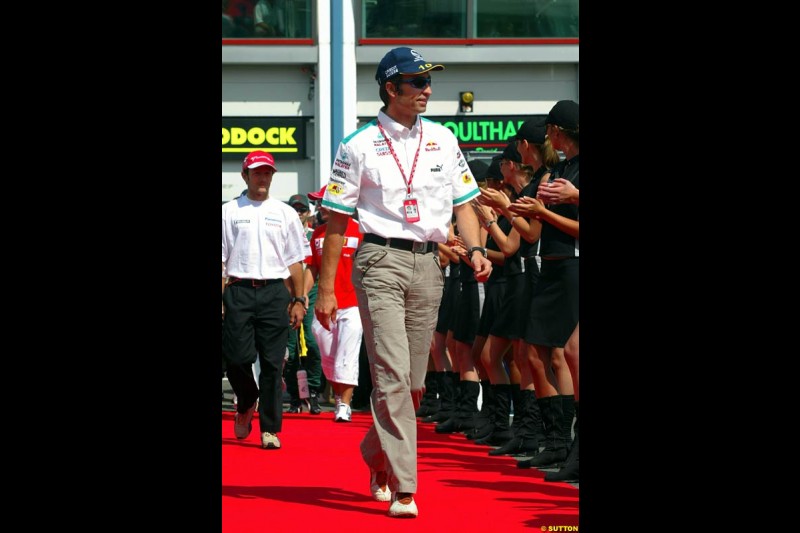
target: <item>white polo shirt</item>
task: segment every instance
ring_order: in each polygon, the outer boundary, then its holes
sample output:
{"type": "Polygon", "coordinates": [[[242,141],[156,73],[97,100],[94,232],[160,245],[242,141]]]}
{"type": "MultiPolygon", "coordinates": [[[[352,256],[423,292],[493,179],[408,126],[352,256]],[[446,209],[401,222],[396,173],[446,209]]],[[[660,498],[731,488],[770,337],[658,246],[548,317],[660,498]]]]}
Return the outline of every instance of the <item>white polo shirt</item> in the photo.
{"type": "Polygon", "coordinates": [[[335,211],[352,215],[358,208],[359,224],[362,233],[373,233],[386,238],[402,238],[417,241],[446,242],[454,205],[460,205],[478,196],[479,189],[452,132],[444,126],[418,116],[417,122],[411,130],[391,119],[381,110],[377,118],[390,140],[407,179],[409,180],[422,129],[422,144],[411,184],[412,192],[418,204],[420,221],[411,223],[405,221],[403,204],[407,191],[403,176],[375,119],[340,142],[322,202],[323,206],[335,211]]]}
{"type": "Polygon", "coordinates": [[[244,194],[222,205],[222,261],[226,266],[224,274],[240,278],[263,279],[285,279],[290,276],[288,265],[302,261],[310,252],[310,247],[304,229],[296,212],[292,207],[281,201],[269,198],[262,202],[251,200],[244,194]]]}

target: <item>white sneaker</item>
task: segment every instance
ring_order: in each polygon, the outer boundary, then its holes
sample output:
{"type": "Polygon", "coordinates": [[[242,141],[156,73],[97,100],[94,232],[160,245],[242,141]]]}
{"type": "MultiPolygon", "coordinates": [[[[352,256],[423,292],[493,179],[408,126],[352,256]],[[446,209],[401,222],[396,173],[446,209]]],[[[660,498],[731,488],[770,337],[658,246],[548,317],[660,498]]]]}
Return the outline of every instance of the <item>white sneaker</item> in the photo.
{"type": "Polygon", "coordinates": [[[402,518],[413,518],[418,516],[418,509],[412,496],[403,499],[405,503],[401,500],[397,499],[397,495],[396,493],[392,495],[392,503],[388,512],[389,517],[402,518]]]}
{"type": "Polygon", "coordinates": [[[378,485],[377,480],[377,471],[371,471],[370,485],[370,489],[372,496],[375,501],[386,502],[390,501],[392,495],[390,490],[387,484],[385,489],[383,489],[378,485]]]}
{"type": "Polygon", "coordinates": [[[234,422],[234,433],[237,439],[244,439],[248,437],[252,428],[252,421],[253,415],[256,409],[256,405],[255,404],[243,414],[238,412],[235,413],[234,422]]]}
{"type": "Polygon", "coordinates": [[[335,417],[335,422],[351,422],[351,407],[345,403],[341,403],[337,405],[335,417]]]}

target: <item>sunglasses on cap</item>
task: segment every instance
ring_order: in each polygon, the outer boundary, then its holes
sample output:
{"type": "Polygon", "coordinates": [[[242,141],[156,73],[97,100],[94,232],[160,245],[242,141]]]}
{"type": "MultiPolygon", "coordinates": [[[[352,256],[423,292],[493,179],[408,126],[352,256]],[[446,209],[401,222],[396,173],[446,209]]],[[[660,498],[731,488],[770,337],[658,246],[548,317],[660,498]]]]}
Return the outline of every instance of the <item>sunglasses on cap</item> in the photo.
{"type": "Polygon", "coordinates": [[[400,79],[397,83],[406,83],[417,89],[423,89],[432,84],[432,80],[430,76],[426,77],[416,77],[408,79],[400,79]]]}

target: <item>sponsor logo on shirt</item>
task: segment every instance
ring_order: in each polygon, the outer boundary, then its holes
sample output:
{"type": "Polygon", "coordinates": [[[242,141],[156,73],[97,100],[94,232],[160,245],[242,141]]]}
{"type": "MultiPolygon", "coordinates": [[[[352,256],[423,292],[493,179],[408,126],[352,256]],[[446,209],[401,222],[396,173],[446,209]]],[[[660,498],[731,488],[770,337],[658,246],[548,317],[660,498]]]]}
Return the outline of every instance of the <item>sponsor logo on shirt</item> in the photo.
{"type": "Polygon", "coordinates": [[[327,190],[333,195],[337,195],[337,196],[343,193],[345,188],[341,185],[337,183],[329,183],[328,188],[327,190]]]}
{"type": "Polygon", "coordinates": [[[442,164],[439,165],[430,169],[431,172],[441,172],[442,170],[442,164]]]}
{"type": "Polygon", "coordinates": [[[282,227],[282,220],[268,217],[269,216],[264,216],[264,220],[267,225],[267,226],[274,227],[282,227]]]}
{"type": "Polygon", "coordinates": [[[466,161],[462,159],[462,160],[459,161],[458,166],[462,168],[465,168],[467,165],[466,161]]]}
{"type": "Polygon", "coordinates": [[[234,225],[249,224],[251,220],[247,219],[235,219],[232,221],[234,225]]]}
{"type": "Polygon", "coordinates": [[[468,174],[466,173],[462,175],[462,179],[463,183],[468,184],[472,181],[472,177],[468,174]]]}
{"type": "Polygon", "coordinates": [[[438,144],[433,141],[431,141],[426,144],[425,149],[426,152],[437,151],[441,149],[438,144]]]}
{"type": "Polygon", "coordinates": [[[330,172],[334,175],[343,178],[347,177],[346,176],[345,172],[341,170],[335,168],[330,172]]]}
{"type": "Polygon", "coordinates": [[[337,158],[334,162],[334,165],[344,169],[348,171],[350,164],[337,158]]]}
{"type": "Polygon", "coordinates": [[[384,156],[388,154],[390,154],[390,152],[387,146],[383,146],[385,147],[380,147],[376,148],[376,154],[379,156],[384,156]]]}

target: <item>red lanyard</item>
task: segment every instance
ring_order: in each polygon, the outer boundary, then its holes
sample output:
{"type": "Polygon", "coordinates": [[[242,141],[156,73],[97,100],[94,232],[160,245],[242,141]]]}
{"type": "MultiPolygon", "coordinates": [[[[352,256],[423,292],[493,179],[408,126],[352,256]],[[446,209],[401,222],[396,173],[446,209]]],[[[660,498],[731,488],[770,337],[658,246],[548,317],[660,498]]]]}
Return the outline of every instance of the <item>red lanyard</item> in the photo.
{"type": "Polygon", "coordinates": [[[393,156],[400,171],[407,189],[407,194],[411,196],[411,186],[422,142],[423,131],[422,128],[422,122],[420,119],[419,124],[419,143],[412,166],[412,167],[409,179],[406,179],[406,176],[402,166],[394,150],[390,139],[386,134],[380,122],[378,120],[377,123],[378,127],[387,143],[390,152],[393,156]]]}

